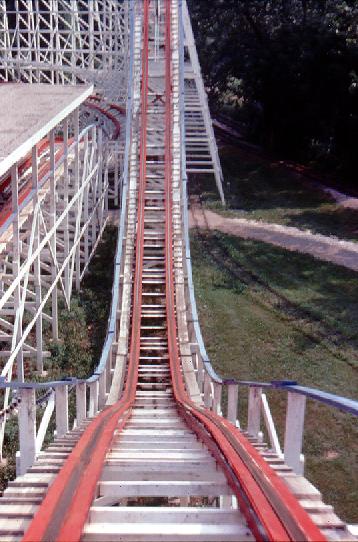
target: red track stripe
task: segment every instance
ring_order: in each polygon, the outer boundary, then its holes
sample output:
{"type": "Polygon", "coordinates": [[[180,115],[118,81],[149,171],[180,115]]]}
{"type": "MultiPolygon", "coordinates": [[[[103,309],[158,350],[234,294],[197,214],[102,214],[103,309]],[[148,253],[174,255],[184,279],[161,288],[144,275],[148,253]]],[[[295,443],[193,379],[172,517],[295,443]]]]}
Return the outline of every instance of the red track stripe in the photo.
{"type": "MultiPolygon", "coordinates": [[[[99,444],[103,447],[107,436],[101,426],[105,420],[110,416],[111,421],[117,423],[119,417],[121,413],[117,404],[110,408],[102,411],[88,427],[67,459],[59,474],[51,485],[47,494],[23,538],[22,542],[36,542],[52,540],[62,540],[57,537],[57,531],[51,538],[49,531],[54,530],[61,525],[66,511],[70,508],[70,501],[73,497],[71,492],[66,499],[65,491],[70,487],[74,473],[74,469],[82,467],[82,463],[91,459],[86,457],[86,451],[92,440],[95,436],[96,431],[102,430],[102,434],[99,438],[99,444]],[[65,500],[61,504],[61,499],[65,500]]],[[[76,513],[80,512],[76,509],[76,513]]]]}
{"type": "Polygon", "coordinates": [[[97,444],[90,463],[85,473],[85,479],[82,480],[78,487],[76,494],[71,503],[71,507],[68,511],[62,527],[57,539],[58,541],[75,542],[79,541],[83,532],[83,529],[88,516],[88,512],[95,497],[96,487],[102,471],[106,455],[116,429],[120,431],[124,428],[129,417],[128,411],[122,421],[118,425],[118,415],[114,414],[104,428],[101,439],[97,444]]]}

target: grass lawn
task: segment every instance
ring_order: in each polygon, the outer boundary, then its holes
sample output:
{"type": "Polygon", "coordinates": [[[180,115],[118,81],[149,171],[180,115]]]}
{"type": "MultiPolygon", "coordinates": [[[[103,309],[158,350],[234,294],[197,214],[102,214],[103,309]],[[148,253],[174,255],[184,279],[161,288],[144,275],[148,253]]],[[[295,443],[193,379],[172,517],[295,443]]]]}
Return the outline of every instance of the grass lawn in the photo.
{"type": "MultiPolygon", "coordinates": [[[[192,234],[192,251],[196,294],[203,333],[209,355],[218,372],[228,377],[263,380],[292,379],[300,383],[357,399],[358,381],[358,275],[343,268],[315,260],[311,257],[289,252],[259,242],[242,240],[219,233],[197,233],[192,234]]],[[[304,451],[306,458],[306,475],[322,492],[326,502],[333,504],[341,517],[352,522],[358,522],[357,500],[358,496],[358,423],[352,417],[308,400],[306,417],[304,451]]],[[[281,392],[269,393],[269,402],[281,436],[284,424],[285,394],[281,392]]],[[[246,425],[245,396],[241,402],[242,423],[246,425]]]]}
{"type": "Polygon", "coordinates": [[[201,183],[198,192],[203,194],[203,201],[211,208],[228,216],[235,216],[255,220],[261,220],[310,230],[314,233],[320,233],[326,235],[333,235],[343,239],[358,240],[358,212],[340,207],[327,195],[321,191],[313,189],[312,186],[294,173],[270,162],[249,154],[239,147],[227,146],[220,151],[225,182],[225,189],[227,200],[227,210],[222,210],[217,194],[213,189],[212,180],[210,187],[201,183]]]}

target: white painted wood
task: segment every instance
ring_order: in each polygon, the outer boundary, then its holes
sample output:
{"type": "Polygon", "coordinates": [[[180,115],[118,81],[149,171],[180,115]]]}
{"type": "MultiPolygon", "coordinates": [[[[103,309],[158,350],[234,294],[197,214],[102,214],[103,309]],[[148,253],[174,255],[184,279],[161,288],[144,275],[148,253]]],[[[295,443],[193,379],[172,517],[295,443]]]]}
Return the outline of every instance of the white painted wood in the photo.
{"type": "Polygon", "coordinates": [[[36,451],[36,455],[41,450],[52,415],[55,408],[55,397],[53,392],[49,398],[42,418],[40,424],[36,437],[36,445],[35,443],[36,451]]]}
{"type": "Polygon", "coordinates": [[[236,426],[237,424],[238,399],[238,384],[228,384],[227,387],[228,396],[227,411],[227,419],[236,426]]]}
{"type": "Polygon", "coordinates": [[[189,496],[217,496],[231,494],[231,490],[226,483],[217,483],[201,481],[173,481],[111,481],[99,483],[99,492],[100,496],[133,497],[156,496],[174,497],[189,496]]]}
{"type": "Polygon", "coordinates": [[[69,386],[65,385],[60,387],[56,387],[55,392],[56,423],[56,436],[59,438],[63,436],[67,433],[69,429],[68,410],[68,387],[69,386]]]}
{"type": "Polygon", "coordinates": [[[295,473],[299,474],[303,474],[303,461],[301,456],[303,440],[304,420],[305,414],[306,396],[301,395],[290,392],[287,393],[287,406],[285,430],[284,445],[284,455],[285,463],[292,468],[295,473]]]}
{"type": "Polygon", "coordinates": [[[21,401],[19,409],[19,445],[20,451],[18,469],[17,474],[21,475],[24,474],[33,463],[35,459],[36,451],[36,416],[35,391],[31,389],[22,389],[20,393],[21,401]]]}
{"type": "Polygon", "coordinates": [[[76,384],[76,413],[77,427],[86,417],[86,384],[84,383],[78,383],[80,384],[76,384]]]}
{"type": "Polygon", "coordinates": [[[86,526],[83,541],[107,542],[118,541],[118,537],[121,535],[126,542],[136,542],[140,541],[153,542],[185,542],[189,540],[192,542],[227,542],[231,541],[236,542],[239,540],[242,542],[253,539],[248,530],[238,525],[227,524],[209,526],[186,523],[169,524],[165,525],[141,524],[133,525],[132,523],[112,524],[97,523],[86,526]]]}
{"type": "Polygon", "coordinates": [[[213,403],[212,410],[217,414],[222,415],[221,404],[222,388],[222,384],[221,384],[214,382],[213,385],[213,403]]]}
{"type": "Polygon", "coordinates": [[[233,524],[237,523],[240,516],[238,512],[228,509],[218,508],[182,507],[178,508],[174,507],[155,507],[151,506],[145,507],[111,507],[93,506],[90,510],[90,521],[96,522],[117,523],[159,523],[184,523],[219,524],[233,524]]]}
{"type": "Polygon", "coordinates": [[[89,405],[89,413],[88,411],[89,416],[93,416],[97,414],[98,410],[98,406],[99,384],[98,380],[96,380],[89,385],[90,392],[89,405]]]}
{"type": "Polygon", "coordinates": [[[261,400],[262,388],[256,387],[250,387],[249,390],[248,413],[248,419],[247,428],[248,434],[254,437],[258,437],[260,431],[261,409],[261,400]]]}
{"type": "Polygon", "coordinates": [[[207,372],[205,372],[204,379],[204,403],[207,408],[211,408],[212,402],[212,384],[211,379],[207,372]]]}
{"type": "Polygon", "coordinates": [[[273,450],[278,456],[282,456],[282,452],[277,433],[275,426],[269,406],[267,399],[266,394],[262,393],[261,396],[263,417],[264,417],[266,427],[271,445],[273,450]]]}

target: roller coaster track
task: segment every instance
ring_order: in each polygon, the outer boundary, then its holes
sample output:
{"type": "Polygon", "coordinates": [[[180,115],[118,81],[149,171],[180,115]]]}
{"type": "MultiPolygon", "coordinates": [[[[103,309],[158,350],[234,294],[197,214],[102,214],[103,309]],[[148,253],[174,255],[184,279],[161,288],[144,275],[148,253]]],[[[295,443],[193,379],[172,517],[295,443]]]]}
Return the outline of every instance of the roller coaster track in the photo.
{"type": "MultiPolygon", "coordinates": [[[[28,472],[11,483],[0,500],[0,541],[46,542],[107,541],[236,541],[251,540],[320,542],[329,538],[300,501],[260,452],[260,445],[222,415],[218,406],[208,408],[206,379],[203,394],[194,377],[187,350],[189,329],[186,315],[183,260],[186,204],[183,199],[182,158],[182,65],[179,51],[180,33],[180,3],[176,0],[166,0],[161,18],[157,16],[158,3],[148,0],[135,5],[133,44],[131,106],[127,108],[127,131],[131,137],[126,146],[130,180],[124,189],[120,230],[124,248],[117,263],[122,266],[121,331],[118,341],[117,361],[105,374],[100,367],[88,382],[91,392],[97,386],[106,388],[106,378],[113,377],[105,405],[93,406],[89,419],[83,411],[75,429],[58,435],[50,446],[35,462],[28,472]],[[154,33],[162,37],[153,61],[154,33]]],[[[111,114],[93,99],[91,107],[113,119],[111,114]]],[[[316,497],[314,510],[317,516],[324,505],[316,497]]],[[[79,399],[83,393],[84,382],[75,382],[79,399]]],[[[354,414],[356,406],[347,401],[346,408],[354,414]]],[[[342,539],[352,539],[342,527],[342,539]]],[[[50,388],[60,387],[60,383],[49,383],[50,388]]],[[[217,399],[214,374],[214,404],[217,399]]]]}

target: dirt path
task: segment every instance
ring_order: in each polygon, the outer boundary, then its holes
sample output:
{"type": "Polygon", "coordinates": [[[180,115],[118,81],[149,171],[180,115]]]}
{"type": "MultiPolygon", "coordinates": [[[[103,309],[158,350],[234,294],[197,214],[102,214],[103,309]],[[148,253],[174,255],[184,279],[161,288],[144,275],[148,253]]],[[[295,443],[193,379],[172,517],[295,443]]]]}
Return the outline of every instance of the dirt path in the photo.
{"type": "Polygon", "coordinates": [[[347,195],[332,188],[326,186],[322,184],[317,183],[319,188],[332,197],[338,205],[348,209],[358,210],[358,198],[347,195]]]}
{"type": "Polygon", "coordinates": [[[190,208],[189,221],[190,227],[197,227],[203,229],[218,230],[224,233],[238,236],[247,239],[259,240],[268,243],[293,251],[309,254],[317,258],[343,266],[353,270],[358,271],[358,244],[333,237],[324,236],[319,234],[313,234],[307,230],[301,230],[297,228],[239,218],[232,218],[224,217],[210,210],[204,208],[194,203],[190,208]]]}

